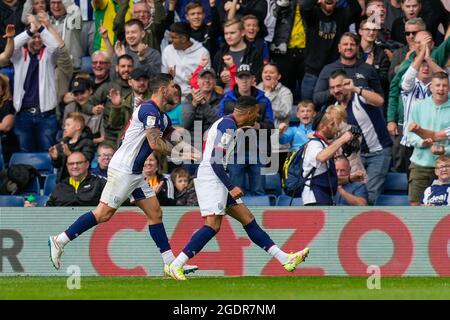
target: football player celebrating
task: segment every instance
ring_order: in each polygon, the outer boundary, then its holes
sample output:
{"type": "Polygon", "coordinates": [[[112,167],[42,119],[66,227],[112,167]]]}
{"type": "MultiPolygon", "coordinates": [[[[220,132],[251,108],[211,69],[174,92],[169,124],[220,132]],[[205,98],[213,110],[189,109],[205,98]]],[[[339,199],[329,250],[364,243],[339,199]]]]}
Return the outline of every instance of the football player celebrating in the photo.
{"type": "Polygon", "coordinates": [[[258,101],[253,96],[242,96],[237,99],[237,103],[233,113],[216,121],[209,130],[202,159],[197,172],[197,177],[194,181],[195,188],[202,217],[204,217],[205,223],[192,237],[183,250],[169,266],[165,265],[165,271],[177,280],[186,280],[183,267],[187,261],[200,252],[203,247],[216,235],[220,228],[223,217],[227,214],[239,221],[252,241],[277,259],[283,266],[286,271],[292,272],[309,254],[309,248],[290,254],[283,252],[272,240],[269,236],[257,223],[253,215],[243,203],[241,199],[243,192],[239,187],[233,185],[225,171],[227,161],[234,148],[236,129],[244,127],[253,126],[259,113],[258,101]]]}
{"type": "MultiPolygon", "coordinates": [[[[173,145],[178,145],[175,149],[184,151],[179,154],[183,159],[190,160],[199,158],[200,153],[187,144],[182,148],[181,144],[185,144],[178,135],[176,130],[172,127],[170,118],[164,111],[165,105],[172,103],[173,98],[177,91],[172,76],[165,74],[158,74],[151,81],[150,89],[152,94],[151,99],[137,107],[130,118],[119,148],[113,156],[108,167],[108,177],[98,205],[93,211],[88,211],[77,219],[68,229],[56,236],[50,236],[48,243],[50,250],[51,261],[56,269],[60,268],[62,255],[65,245],[96,225],[109,221],[114,214],[124,201],[128,198],[143,210],[148,219],[149,231],[151,237],[159,249],[165,265],[169,265],[175,259],[162,221],[162,211],[154,191],[144,179],[142,171],[145,160],[154,150],[162,154],[174,156],[175,152],[171,153],[173,145]]],[[[120,99],[120,93],[112,89],[110,93],[110,99],[120,99]]],[[[186,268],[186,273],[196,270],[197,266],[190,266],[186,268]]]]}

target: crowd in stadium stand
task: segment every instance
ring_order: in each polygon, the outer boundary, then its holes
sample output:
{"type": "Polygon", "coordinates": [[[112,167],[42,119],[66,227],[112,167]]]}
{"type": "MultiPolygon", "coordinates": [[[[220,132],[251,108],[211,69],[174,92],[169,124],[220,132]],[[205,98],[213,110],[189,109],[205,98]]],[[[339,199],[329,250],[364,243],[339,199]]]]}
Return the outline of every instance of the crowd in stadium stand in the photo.
{"type": "MultiPolygon", "coordinates": [[[[260,111],[256,124],[243,130],[246,139],[235,147],[235,153],[227,167],[232,183],[244,190],[246,196],[261,196],[282,194],[283,165],[292,153],[311,141],[310,152],[333,149],[333,154],[305,159],[304,165],[318,167],[313,175],[324,174],[321,178],[332,198],[331,203],[310,199],[308,195],[302,197],[305,204],[374,205],[383,194],[390,174],[403,174],[408,181],[403,194],[409,205],[447,205],[450,201],[445,186],[449,181],[450,129],[449,73],[450,69],[450,4],[443,0],[89,0],[0,0],[0,123],[3,170],[7,170],[12,155],[17,152],[48,153],[55,171],[57,186],[47,202],[48,206],[96,205],[107,174],[107,165],[119,144],[133,111],[150,97],[149,86],[152,76],[161,72],[171,74],[178,87],[178,97],[166,110],[176,130],[190,138],[190,143],[199,149],[210,126],[219,118],[232,113],[239,96],[253,96],[259,101],[260,111]],[[313,123],[318,114],[336,125],[334,137],[327,137],[326,123],[318,122],[314,131],[313,123]],[[329,172],[332,166],[338,188],[332,187],[329,172]],[[268,175],[277,177],[275,188],[267,185],[268,175]],[[340,146],[328,149],[334,140],[340,146]]],[[[155,190],[161,205],[198,205],[192,179],[199,163],[180,163],[171,158],[165,158],[154,152],[145,163],[144,176],[155,190]]]]}

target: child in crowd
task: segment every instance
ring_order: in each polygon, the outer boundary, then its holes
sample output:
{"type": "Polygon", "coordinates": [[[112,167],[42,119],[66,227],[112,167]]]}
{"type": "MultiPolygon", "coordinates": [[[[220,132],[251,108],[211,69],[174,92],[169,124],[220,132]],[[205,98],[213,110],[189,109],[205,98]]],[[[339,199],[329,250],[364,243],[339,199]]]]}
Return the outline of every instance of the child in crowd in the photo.
{"type": "Polygon", "coordinates": [[[312,121],[316,114],[315,109],[315,105],[310,101],[306,100],[300,102],[297,107],[297,116],[300,122],[298,126],[294,127],[289,125],[285,123],[281,123],[279,127],[280,133],[279,144],[285,144],[290,143],[291,147],[290,151],[294,152],[310,139],[308,136],[312,131],[312,121]]]}
{"type": "Polygon", "coordinates": [[[58,176],[57,181],[59,182],[63,179],[69,176],[66,164],[67,164],[67,159],[70,154],[76,151],[83,153],[89,162],[93,159],[96,149],[93,140],[93,136],[91,130],[86,126],[83,114],[77,112],[73,112],[68,114],[64,122],[64,128],[62,140],[57,144],[50,147],[49,152],[50,158],[51,156],[53,166],[58,169],[58,176]]]}
{"type": "Polygon", "coordinates": [[[180,167],[173,169],[171,175],[171,179],[174,185],[175,189],[175,200],[177,206],[198,206],[197,198],[193,184],[190,178],[190,175],[188,171],[180,167]]]}
{"type": "Polygon", "coordinates": [[[450,157],[445,155],[440,155],[436,160],[435,169],[435,173],[438,179],[433,181],[432,185],[427,188],[424,192],[423,202],[422,200],[423,205],[432,206],[449,206],[450,204],[449,200],[450,192],[450,157]]]}
{"type": "Polygon", "coordinates": [[[82,75],[77,75],[74,79],[70,96],[66,95],[68,102],[73,98],[73,100],[65,106],[63,116],[63,125],[68,115],[73,112],[78,112],[83,115],[85,122],[85,126],[89,128],[93,136],[93,142],[97,145],[105,140],[105,135],[103,121],[103,107],[93,106],[89,99],[93,94],[93,82],[88,78],[86,78],[82,75]],[[95,107],[95,110],[99,109],[100,112],[92,113],[88,110],[94,110],[95,107]]]}

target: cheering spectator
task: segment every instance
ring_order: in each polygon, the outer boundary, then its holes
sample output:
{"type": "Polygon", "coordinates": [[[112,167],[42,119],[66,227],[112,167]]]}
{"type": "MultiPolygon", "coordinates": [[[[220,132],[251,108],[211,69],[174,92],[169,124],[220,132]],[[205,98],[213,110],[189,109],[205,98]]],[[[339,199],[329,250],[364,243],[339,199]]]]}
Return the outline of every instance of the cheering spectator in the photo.
{"type": "MultiPolygon", "coordinates": [[[[318,90],[317,88],[321,88],[320,91],[326,91],[327,80],[321,85],[317,87],[316,82],[322,78],[319,75],[323,67],[338,58],[338,53],[336,50],[338,42],[344,38],[342,35],[348,30],[349,26],[359,18],[362,9],[357,0],[347,0],[348,6],[345,8],[336,8],[336,0],[326,0],[320,1],[318,6],[316,6],[317,0],[306,0],[301,8],[302,16],[306,25],[306,42],[305,73],[301,86],[302,96],[302,100],[312,100],[318,90]]],[[[316,97],[313,102],[317,102],[316,97]]],[[[320,101],[319,105],[324,102],[320,101]]]]}
{"type": "Polygon", "coordinates": [[[343,34],[338,45],[340,57],[336,62],[326,65],[322,70],[314,90],[314,103],[319,106],[329,104],[331,96],[328,85],[330,76],[334,71],[341,70],[345,70],[346,74],[352,79],[356,86],[364,87],[374,91],[379,94],[383,95],[383,90],[377,73],[373,66],[366,63],[358,57],[359,39],[355,34],[348,32],[343,34]]]}
{"type": "Polygon", "coordinates": [[[84,154],[86,159],[90,162],[93,159],[95,151],[95,146],[92,140],[92,134],[89,128],[85,126],[84,118],[82,114],[74,111],[73,113],[69,114],[65,121],[63,135],[61,142],[49,148],[48,152],[52,160],[53,167],[58,168],[58,174],[57,181],[61,181],[69,175],[66,167],[67,159],[73,152],[78,151],[84,154]]]}
{"type": "MultiPolygon", "coordinates": [[[[93,0],[92,5],[94,9],[95,25],[94,43],[93,50],[95,51],[99,50],[106,51],[107,49],[107,45],[98,30],[101,24],[107,30],[110,43],[115,44],[116,40],[116,36],[113,27],[113,23],[116,16],[119,1],[115,0],[93,0]]],[[[129,0],[129,8],[125,16],[125,21],[131,20],[131,9],[133,5],[133,0],[129,0]]]]}
{"type": "Polygon", "coordinates": [[[111,57],[109,57],[105,51],[95,51],[92,55],[92,69],[94,77],[93,82],[93,88],[94,94],[101,85],[110,81],[110,75],[111,57]]]}
{"type": "Polygon", "coordinates": [[[3,52],[5,48],[7,38],[2,37],[5,35],[7,25],[14,25],[17,33],[21,33],[24,29],[25,25],[21,20],[21,17],[24,5],[24,0],[0,0],[0,52],[3,52]]]}
{"type": "MultiPolygon", "coordinates": [[[[204,4],[199,1],[191,1],[186,5],[185,10],[186,14],[185,18],[188,24],[191,38],[202,44],[209,52],[212,57],[214,56],[218,48],[217,36],[219,36],[221,27],[219,14],[216,7],[215,0],[209,0],[209,3],[211,15],[211,22],[207,24],[204,4]]],[[[177,1],[169,1],[169,9],[166,18],[166,25],[169,26],[174,22],[175,8],[177,1]]]]}
{"type": "Polygon", "coordinates": [[[428,206],[450,206],[450,197],[450,158],[449,156],[441,155],[436,159],[435,170],[435,174],[438,179],[434,180],[431,186],[427,187],[424,192],[423,198],[421,204],[428,206]]]}
{"type": "Polygon", "coordinates": [[[271,46],[271,55],[274,61],[278,64],[282,78],[283,84],[287,86],[294,95],[294,101],[297,102],[302,96],[296,91],[301,85],[304,73],[304,69],[306,41],[305,23],[302,17],[300,4],[299,0],[293,1],[278,1],[273,13],[276,17],[276,22],[273,40],[271,46]]]}
{"type": "Polygon", "coordinates": [[[368,179],[367,188],[369,192],[369,204],[373,204],[382,190],[385,179],[390,167],[392,147],[392,141],[387,130],[383,116],[382,109],[384,101],[383,97],[379,94],[370,90],[365,87],[359,87],[355,86],[353,81],[343,70],[339,70],[331,74],[329,81],[330,94],[346,109],[348,116],[348,124],[359,127],[362,133],[363,141],[361,147],[361,158],[368,175],[368,179]]]}
{"type": "Polygon", "coordinates": [[[0,67],[6,66],[10,64],[10,58],[12,57],[14,50],[14,43],[15,29],[14,25],[7,25],[6,28],[4,36],[3,36],[6,41],[6,45],[3,52],[1,52],[0,57],[0,67]]]}
{"type": "Polygon", "coordinates": [[[191,138],[191,144],[194,144],[199,149],[199,143],[201,143],[203,135],[207,130],[217,119],[218,106],[223,96],[215,90],[216,76],[214,69],[210,68],[203,68],[200,72],[197,79],[198,89],[192,89],[192,92],[188,95],[183,103],[182,113],[183,121],[183,127],[190,132],[191,138]],[[200,121],[200,126],[201,132],[195,132],[195,123],[200,121]],[[196,133],[199,136],[195,136],[196,133]]]}
{"type": "Polygon", "coordinates": [[[106,142],[103,142],[98,145],[97,150],[97,159],[98,163],[97,167],[91,170],[91,175],[96,176],[103,178],[107,178],[107,171],[109,164],[110,161],[115,152],[115,148],[110,144],[106,142]]]}
{"type": "Polygon", "coordinates": [[[97,114],[103,114],[103,118],[105,130],[105,141],[107,141],[115,146],[123,129],[123,123],[116,125],[112,123],[110,118],[111,112],[114,108],[112,100],[110,99],[111,95],[111,88],[120,91],[120,97],[124,97],[130,94],[132,90],[129,84],[129,78],[133,68],[133,58],[130,56],[125,54],[117,58],[117,65],[114,66],[117,74],[117,79],[110,82],[105,83],[100,87],[96,91],[90,99],[91,105],[93,106],[91,110],[86,110],[90,113],[97,114]]]}
{"type": "Polygon", "coordinates": [[[294,152],[304,144],[309,141],[309,136],[312,132],[312,121],[316,115],[315,106],[311,101],[306,100],[301,102],[297,106],[297,117],[300,123],[297,127],[291,126],[285,123],[281,123],[278,128],[280,132],[280,138],[279,140],[280,144],[290,144],[290,152],[294,152]]]}
{"type": "MultiPolygon", "coordinates": [[[[164,35],[164,28],[165,14],[162,0],[154,0],[152,1],[154,8],[154,16],[152,13],[152,9],[147,1],[134,2],[132,9],[132,18],[140,20],[144,27],[145,34],[142,41],[145,45],[158,51],[161,52],[160,43],[164,35]]],[[[114,20],[114,31],[119,41],[124,41],[125,37],[125,19],[130,7],[130,2],[126,1],[121,1],[119,4],[119,9],[114,20]]]]}
{"type": "Polygon", "coordinates": [[[170,73],[174,78],[176,83],[181,86],[183,100],[191,92],[190,79],[193,73],[197,68],[202,59],[206,59],[210,60],[209,52],[203,46],[203,45],[190,37],[190,31],[188,26],[186,23],[178,22],[172,24],[170,27],[170,36],[172,43],[163,50],[163,58],[161,71],[165,73],[170,73]]]}
{"type": "Polygon", "coordinates": [[[224,37],[226,42],[216,54],[213,61],[213,67],[217,72],[220,79],[218,79],[218,84],[223,87],[228,87],[232,89],[229,84],[232,80],[230,70],[228,70],[229,66],[224,60],[226,56],[231,56],[234,65],[238,68],[243,64],[249,66],[253,75],[256,76],[256,80],[260,82],[260,72],[263,65],[263,61],[261,53],[256,50],[256,48],[248,44],[244,39],[245,34],[242,21],[233,19],[224,23],[224,37]]]}
{"type": "MultiPolygon", "coordinates": [[[[419,205],[424,191],[431,183],[434,176],[435,157],[450,152],[449,142],[445,141],[440,143],[435,143],[431,138],[422,139],[413,132],[408,132],[407,137],[414,149],[411,159],[409,185],[408,193],[409,199],[411,205],[419,205]]],[[[437,131],[450,127],[450,101],[448,96],[449,90],[449,82],[448,75],[443,72],[438,72],[432,75],[431,90],[432,96],[412,105],[410,113],[410,122],[430,130],[437,131]]]]}
{"type": "Polygon", "coordinates": [[[161,68],[161,54],[156,50],[143,43],[143,41],[145,34],[143,23],[137,19],[132,19],[125,23],[125,36],[126,46],[119,41],[116,42],[115,49],[115,54],[111,64],[116,65],[117,58],[125,54],[132,57],[134,62],[134,68],[144,68],[150,77],[159,73],[161,68]]]}
{"type": "Polygon", "coordinates": [[[30,28],[15,37],[15,48],[12,59],[15,71],[14,82],[14,93],[13,98],[16,115],[15,132],[19,140],[20,150],[24,152],[46,152],[56,141],[57,124],[56,111],[57,102],[55,72],[56,53],[59,43],[48,29],[42,26],[33,15],[29,15],[30,28]]]}
{"type": "Polygon", "coordinates": [[[106,183],[106,179],[94,176],[88,173],[89,165],[89,161],[82,152],[74,152],[68,156],[66,165],[68,174],[68,177],[64,178],[61,182],[56,185],[54,190],[47,201],[46,206],[59,207],[92,206],[96,205],[99,201],[104,187],[106,183]]]}
{"type": "Polygon", "coordinates": [[[105,135],[103,122],[103,118],[101,114],[94,114],[89,111],[93,109],[93,105],[91,104],[90,99],[93,93],[92,84],[91,80],[80,77],[76,77],[73,82],[72,87],[72,93],[74,97],[74,101],[65,106],[64,111],[63,124],[71,112],[78,112],[82,114],[85,120],[85,124],[90,130],[93,136],[93,140],[94,144],[100,143],[105,140],[105,135]]]}

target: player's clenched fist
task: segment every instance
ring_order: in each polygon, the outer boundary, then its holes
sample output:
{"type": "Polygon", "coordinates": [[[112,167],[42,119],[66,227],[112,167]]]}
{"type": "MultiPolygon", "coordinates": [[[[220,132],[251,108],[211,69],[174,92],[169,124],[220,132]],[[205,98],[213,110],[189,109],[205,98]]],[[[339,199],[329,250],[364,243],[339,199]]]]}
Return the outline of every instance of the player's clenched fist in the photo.
{"type": "Polygon", "coordinates": [[[233,199],[237,199],[242,197],[244,194],[240,188],[238,187],[234,187],[233,189],[229,191],[229,192],[233,199]]]}

